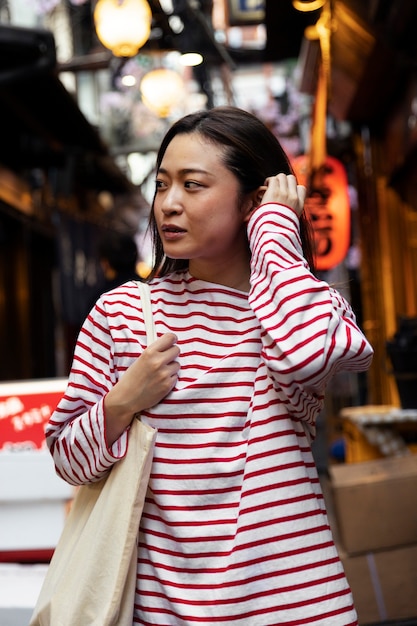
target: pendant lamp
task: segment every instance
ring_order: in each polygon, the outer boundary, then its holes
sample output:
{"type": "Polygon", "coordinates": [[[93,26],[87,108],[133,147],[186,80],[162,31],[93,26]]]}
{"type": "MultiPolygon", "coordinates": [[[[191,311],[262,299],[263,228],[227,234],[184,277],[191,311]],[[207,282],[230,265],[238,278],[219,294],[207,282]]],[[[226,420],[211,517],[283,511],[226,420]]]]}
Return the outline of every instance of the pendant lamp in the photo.
{"type": "Polygon", "coordinates": [[[185,97],[185,90],[183,80],[179,74],[173,70],[163,68],[159,68],[149,72],[143,77],[140,85],[140,89],[143,103],[151,110],[160,117],[168,117],[174,107],[180,103],[185,97]]]}
{"type": "Polygon", "coordinates": [[[323,7],[326,1],[327,0],[293,0],[292,4],[295,9],[302,12],[308,12],[317,10],[323,7]]]}
{"type": "Polygon", "coordinates": [[[94,10],[94,22],[98,38],[105,47],[111,50],[114,55],[120,57],[130,57],[135,56],[140,48],[146,43],[150,34],[152,18],[152,13],[147,0],[98,0],[94,10]]]}

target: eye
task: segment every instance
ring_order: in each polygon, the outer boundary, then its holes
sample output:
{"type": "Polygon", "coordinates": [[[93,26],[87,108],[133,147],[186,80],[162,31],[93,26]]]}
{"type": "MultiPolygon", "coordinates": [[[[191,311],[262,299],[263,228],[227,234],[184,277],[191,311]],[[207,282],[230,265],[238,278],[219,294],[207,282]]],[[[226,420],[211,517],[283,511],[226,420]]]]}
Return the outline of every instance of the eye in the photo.
{"type": "Polygon", "coordinates": [[[159,179],[156,179],[155,182],[155,187],[156,191],[166,188],[167,185],[166,184],[163,180],[159,179]]]}
{"type": "Polygon", "coordinates": [[[184,187],[188,189],[198,188],[203,186],[202,184],[196,181],[185,181],[184,183],[184,187]]]}

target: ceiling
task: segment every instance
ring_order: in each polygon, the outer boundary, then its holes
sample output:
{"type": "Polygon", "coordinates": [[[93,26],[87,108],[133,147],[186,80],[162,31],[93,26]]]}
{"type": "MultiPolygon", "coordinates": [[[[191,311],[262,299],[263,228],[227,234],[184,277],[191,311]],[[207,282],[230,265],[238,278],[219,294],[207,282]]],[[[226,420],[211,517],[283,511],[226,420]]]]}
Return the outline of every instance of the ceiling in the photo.
{"type": "MultiPolygon", "coordinates": [[[[338,119],[361,123],[365,121],[377,124],[386,116],[403,85],[406,78],[417,66],[417,0],[330,0],[333,14],[331,95],[329,106],[330,112],[338,119]]],[[[156,47],[172,46],[182,51],[198,48],[205,55],[207,66],[225,63],[229,65],[281,61],[302,56],[306,62],[304,81],[307,88],[314,94],[314,79],[317,66],[318,42],[306,42],[304,32],[306,27],[317,22],[321,10],[303,13],[293,8],[292,0],[265,0],[266,45],[264,50],[239,50],[220,45],[215,40],[212,29],[207,26],[211,18],[204,12],[213,4],[206,0],[173,0],[174,11],[183,20],[185,27],[181,35],[173,34],[158,0],[149,0],[154,17],[154,32],[158,30],[163,34],[159,39],[151,39],[147,46],[156,47]]]]}
{"type": "MultiPolygon", "coordinates": [[[[331,45],[332,59],[331,85],[329,110],[337,119],[346,120],[359,124],[366,123],[376,126],[382,123],[404,90],[408,77],[417,69],[417,2],[413,0],[337,0],[333,2],[333,14],[334,28],[331,45]]],[[[304,77],[305,85],[311,87],[311,69],[317,56],[317,42],[304,42],[307,49],[304,77]]]]}
{"type": "MultiPolygon", "coordinates": [[[[17,170],[44,167],[64,168],[81,183],[95,189],[125,190],[129,183],[113,162],[97,131],[84,117],[75,101],[58,79],[54,39],[48,31],[0,25],[0,115],[1,123],[0,162],[17,170]]],[[[337,118],[359,123],[368,122],[376,123],[383,119],[403,85],[405,77],[417,68],[417,1],[407,0],[333,0],[335,29],[332,38],[332,72],[330,110],[337,118]]],[[[293,8],[291,0],[265,0],[267,43],[264,51],[243,54],[219,44],[214,38],[205,9],[211,2],[173,0],[173,7],[186,26],[181,36],[173,33],[159,0],[149,0],[153,14],[152,34],[146,50],[176,48],[182,50],[197,48],[206,55],[206,65],[212,65],[274,61],[302,56],[304,65],[303,80],[304,88],[314,93],[314,80],[318,48],[317,42],[306,42],[303,36],[305,27],[317,21],[320,12],[300,13],[293,8]]],[[[76,56],[73,62],[74,69],[93,69],[111,64],[111,54],[99,47],[92,27],[91,4],[71,8],[71,16],[77,26],[74,43],[76,56]]]]}
{"type": "Polygon", "coordinates": [[[370,122],[376,125],[384,120],[404,88],[407,78],[416,66],[417,40],[415,33],[417,25],[417,3],[413,0],[397,0],[393,2],[384,0],[363,2],[350,0],[337,3],[335,9],[336,30],[333,37],[333,112],[337,117],[350,119],[355,122],[370,122]]]}
{"type": "Polygon", "coordinates": [[[60,184],[70,186],[74,183],[89,189],[123,192],[132,186],[124,175],[114,164],[107,147],[102,141],[97,131],[85,118],[71,94],[66,90],[56,74],[56,56],[53,36],[48,31],[0,25],[0,123],[1,131],[0,152],[0,163],[18,173],[37,168],[54,170],[55,179],[60,178],[60,184]],[[63,172],[68,180],[63,182],[63,172]]]}

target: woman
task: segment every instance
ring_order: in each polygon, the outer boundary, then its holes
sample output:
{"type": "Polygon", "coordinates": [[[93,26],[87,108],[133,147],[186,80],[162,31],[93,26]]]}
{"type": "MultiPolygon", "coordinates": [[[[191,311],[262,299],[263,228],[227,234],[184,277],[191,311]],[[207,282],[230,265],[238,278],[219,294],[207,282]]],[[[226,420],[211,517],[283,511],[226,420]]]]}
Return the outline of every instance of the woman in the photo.
{"type": "Polygon", "coordinates": [[[99,480],[126,452],[129,425],[135,412],[158,430],[152,473],[140,530],[137,591],[134,614],[134,624],[257,626],[319,624],[346,626],[358,623],[350,591],[334,545],[310,445],[315,433],[315,419],[322,408],[325,385],[335,372],[366,370],[373,351],[357,326],[349,304],[326,283],[315,278],[306,259],[310,257],[303,210],[305,188],[298,185],[279,142],[255,116],[236,108],[221,107],[185,116],[168,131],[157,156],[157,179],[151,219],[155,248],[155,266],[149,281],[158,339],[147,349],[138,288],[132,281],[102,296],[87,318],[79,336],[67,391],[48,425],[47,439],[58,473],[73,485],[99,480]]]}

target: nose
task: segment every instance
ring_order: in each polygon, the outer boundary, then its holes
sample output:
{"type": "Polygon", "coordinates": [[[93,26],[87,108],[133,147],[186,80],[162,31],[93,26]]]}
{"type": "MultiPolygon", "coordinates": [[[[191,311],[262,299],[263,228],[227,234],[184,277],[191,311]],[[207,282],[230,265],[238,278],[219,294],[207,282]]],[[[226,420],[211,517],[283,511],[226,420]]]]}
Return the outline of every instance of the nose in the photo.
{"type": "Polygon", "coordinates": [[[177,214],[181,212],[183,208],[182,199],[182,190],[179,186],[171,185],[163,194],[161,200],[161,209],[165,215],[173,214],[177,214]]]}

